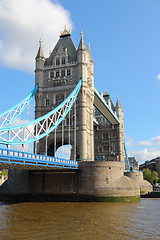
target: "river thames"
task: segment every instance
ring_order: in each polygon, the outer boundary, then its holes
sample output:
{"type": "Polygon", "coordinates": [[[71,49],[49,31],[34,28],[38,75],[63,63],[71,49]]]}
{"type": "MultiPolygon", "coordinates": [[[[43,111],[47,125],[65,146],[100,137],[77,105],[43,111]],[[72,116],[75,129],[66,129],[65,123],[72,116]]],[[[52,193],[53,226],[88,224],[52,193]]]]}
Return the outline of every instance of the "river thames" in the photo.
{"type": "Polygon", "coordinates": [[[156,240],[160,239],[160,199],[141,199],[141,202],[125,203],[96,203],[92,202],[86,203],[72,203],[68,202],[64,203],[44,202],[10,203],[0,202],[0,239],[5,240],[18,240],[16,239],[30,240],[34,239],[47,240],[55,239],[62,240],[106,240],[117,240],[140,239],[146,239],[144,240],[152,239],[156,240]]]}

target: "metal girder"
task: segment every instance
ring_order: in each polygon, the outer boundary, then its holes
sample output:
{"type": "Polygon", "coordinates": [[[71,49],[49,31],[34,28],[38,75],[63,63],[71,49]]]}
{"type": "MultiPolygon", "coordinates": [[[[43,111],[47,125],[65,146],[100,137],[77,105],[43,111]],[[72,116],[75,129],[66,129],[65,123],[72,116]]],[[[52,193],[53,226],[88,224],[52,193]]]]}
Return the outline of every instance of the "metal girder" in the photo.
{"type": "Polygon", "coordinates": [[[0,129],[3,128],[7,127],[7,126],[17,118],[28,105],[35,95],[38,89],[38,85],[37,85],[26,98],[25,98],[19,103],[8,110],[4,112],[1,114],[0,115],[0,129]]]}
{"type": "Polygon", "coordinates": [[[21,145],[36,141],[46,136],[56,128],[58,127],[58,126],[66,116],[70,110],[77,97],[78,94],[81,87],[82,81],[80,80],[75,88],[72,92],[61,104],[51,111],[45,115],[33,121],[20,125],[8,127],[4,127],[0,129],[0,144],[10,145],[14,145],[21,144],[21,145]]]}
{"type": "Polygon", "coordinates": [[[126,148],[125,143],[124,144],[125,158],[125,164],[128,169],[125,170],[128,171],[130,172],[131,170],[131,168],[128,156],[126,148]]]}
{"type": "Polygon", "coordinates": [[[57,168],[64,169],[78,169],[78,162],[76,161],[64,159],[57,158],[49,156],[45,156],[37,154],[28,153],[26,152],[22,152],[13,150],[1,149],[0,147],[0,166],[4,168],[16,168],[33,170],[34,169],[50,169],[48,168],[57,169],[57,168]]]}
{"type": "Polygon", "coordinates": [[[94,105],[107,120],[112,124],[120,124],[120,122],[117,115],[116,114],[107,103],[105,99],[103,97],[98,91],[95,87],[94,92],[94,105]]]}

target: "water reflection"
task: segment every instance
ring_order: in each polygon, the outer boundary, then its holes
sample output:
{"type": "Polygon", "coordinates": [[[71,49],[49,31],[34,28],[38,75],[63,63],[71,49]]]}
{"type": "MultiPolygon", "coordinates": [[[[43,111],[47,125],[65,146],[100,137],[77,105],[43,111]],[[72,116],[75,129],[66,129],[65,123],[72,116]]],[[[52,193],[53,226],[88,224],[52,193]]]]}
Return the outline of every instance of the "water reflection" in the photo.
{"type": "Polygon", "coordinates": [[[60,239],[68,240],[72,239],[77,240],[102,240],[106,239],[109,240],[147,239],[152,239],[156,240],[160,239],[159,228],[160,211],[159,209],[160,199],[143,199],[137,203],[27,203],[5,204],[0,201],[0,239],[25,239],[29,240],[36,239],[46,240],[55,239],[60,239]]]}

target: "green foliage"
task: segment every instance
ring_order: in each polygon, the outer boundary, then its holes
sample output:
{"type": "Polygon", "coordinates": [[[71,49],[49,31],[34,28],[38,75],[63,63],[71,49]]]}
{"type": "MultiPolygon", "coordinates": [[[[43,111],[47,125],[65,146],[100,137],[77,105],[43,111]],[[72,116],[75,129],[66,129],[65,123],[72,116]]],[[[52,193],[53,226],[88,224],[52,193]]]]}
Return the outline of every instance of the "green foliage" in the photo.
{"type": "Polygon", "coordinates": [[[153,183],[157,183],[159,179],[158,174],[156,171],[153,171],[152,175],[153,179],[153,183]]]}
{"type": "Polygon", "coordinates": [[[156,183],[158,182],[159,178],[158,177],[158,173],[155,171],[151,172],[150,169],[146,168],[141,171],[143,171],[143,175],[144,179],[151,183],[151,184],[156,183]]]}
{"type": "Polygon", "coordinates": [[[1,170],[0,173],[0,175],[8,176],[8,170],[1,170]]]}

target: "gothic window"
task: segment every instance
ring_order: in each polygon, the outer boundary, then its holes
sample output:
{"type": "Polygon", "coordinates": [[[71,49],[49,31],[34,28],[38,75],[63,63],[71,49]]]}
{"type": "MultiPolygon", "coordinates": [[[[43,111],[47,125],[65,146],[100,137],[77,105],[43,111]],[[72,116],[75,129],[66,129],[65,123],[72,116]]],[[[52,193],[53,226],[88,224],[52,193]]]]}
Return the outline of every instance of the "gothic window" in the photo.
{"type": "Polygon", "coordinates": [[[104,151],[109,151],[109,143],[108,143],[104,145],[104,151]]]}
{"type": "Polygon", "coordinates": [[[56,71],[56,77],[59,77],[59,71],[56,71]]]}
{"type": "Polygon", "coordinates": [[[62,94],[58,94],[56,97],[56,104],[58,104],[58,105],[64,101],[64,95],[62,94]]]}
{"type": "Polygon", "coordinates": [[[61,72],[61,76],[64,77],[65,75],[65,70],[62,70],[61,72]]]}
{"type": "Polygon", "coordinates": [[[58,58],[56,58],[56,65],[60,65],[60,59],[58,58]]]}
{"type": "Polygon", "coordinates": [[[48,106],[50,105],[50,103],[49,99],[46,99],[45,101],[45,105],[48,106]]]}
{"type": "Polygon", "coordinates": [[[103,133],[103,139],[106,140],[108,139],[108,133],[103,133]]]}
{"type": "Polygon", "coordinates": [[[50,72],[50,78],[54,78],[54,72],[50,72]]]}
{"type": "Polygon", "coordinates": [[[65,57],[62,57],[62,64],[65,64],[65,57]]]}
{"type": "Polygon", "coordinates": [[[71,70],[69,69],[67,69],[67,76],[70,76],[71,74],[71,70]]]}
{"type": "Polygon", "coordinates": [[[102,145],[98,145],[98,152],[102,152],[102,145]]]}
{"type": "MultiPolygon", "coordinates": [[[[67,123],[66,123],[68,127],[69,125],[69,118],[67,118],[67,123]]],[[[70,127],[72,124],[72,118],[70,118],[70,127]]]]}

